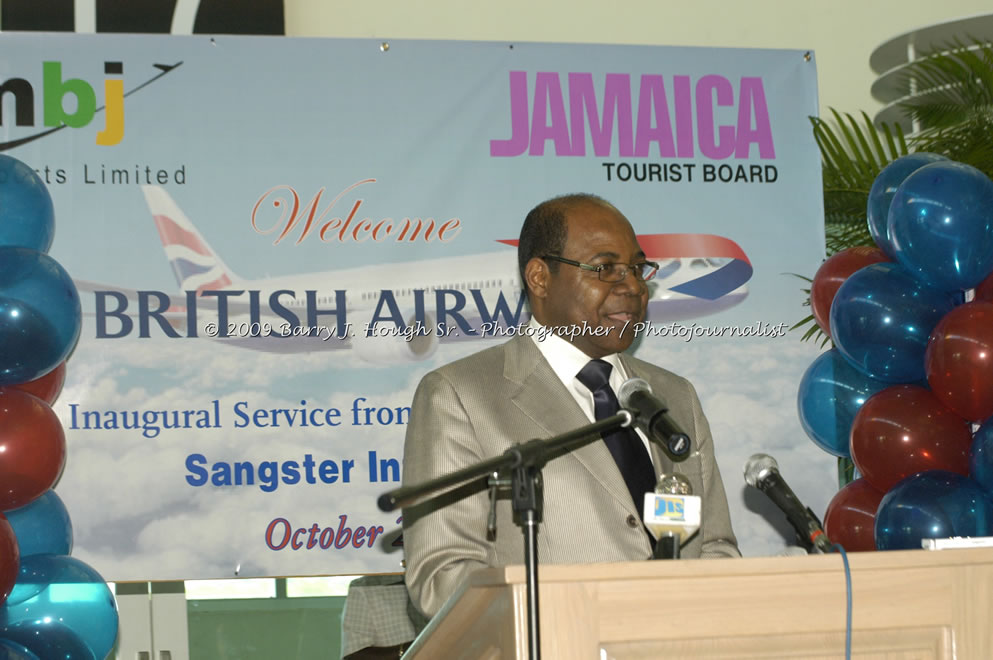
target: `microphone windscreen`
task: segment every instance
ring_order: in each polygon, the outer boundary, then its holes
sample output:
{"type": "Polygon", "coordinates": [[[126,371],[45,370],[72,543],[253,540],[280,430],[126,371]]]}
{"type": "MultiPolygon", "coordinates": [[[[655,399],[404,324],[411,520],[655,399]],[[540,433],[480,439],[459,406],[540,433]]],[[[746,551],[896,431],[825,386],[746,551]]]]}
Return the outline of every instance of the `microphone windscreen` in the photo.
{"type": "Polygon", "coordinates": [[[655,488],[655,493],[662,494],[685,495],[692,495],[692,485],[688,478],[684,475],[679,473],[664,473],[660,475],[655,488]]]}
{"type": "Polygon", "coordinates": [[[751,456],[746,462],[744,468],[744,476],[746,483],[750,486],[758,488],[761,480],[771,472],[778,472],[778,464],[774,458],[764,453],[758,453],[751,456]]]}
{"type": "Polygon", "coordinates": [[[621,407],[628,408],[634,407],[631,400],[632,395],[636,392],[643,391],[652,392],[650,384],[642,378],[630,378],[622,383],[617,393],[618,401],[621,407]]]}

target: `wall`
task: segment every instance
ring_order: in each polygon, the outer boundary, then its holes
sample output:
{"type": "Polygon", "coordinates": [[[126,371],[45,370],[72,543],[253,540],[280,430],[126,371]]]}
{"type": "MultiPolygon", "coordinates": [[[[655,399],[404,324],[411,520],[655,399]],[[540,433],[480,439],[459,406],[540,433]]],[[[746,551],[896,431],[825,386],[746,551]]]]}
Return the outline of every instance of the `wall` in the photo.
{"type": "Polygon", "coordinates": [[[946,0],[942,2],[841,0],[828,3],[808,3],[774,0],[673,2],[662,0],[627,0],[617,3],[588,0],[549,1],[507,0],[486,4],[449,0],[379,0],[375,2],[329,2],[325,0],[284,0],[286,35],[297,36],[531,41],[807,49],[816,51],[822,116],[830,106],[851,113],[865,109],[871,116],[882,106],[870,97],[870,85],[876,76],[867,64],[872,50],[891,38],[920,27],[990,11],[989,0],[946,0]]]}

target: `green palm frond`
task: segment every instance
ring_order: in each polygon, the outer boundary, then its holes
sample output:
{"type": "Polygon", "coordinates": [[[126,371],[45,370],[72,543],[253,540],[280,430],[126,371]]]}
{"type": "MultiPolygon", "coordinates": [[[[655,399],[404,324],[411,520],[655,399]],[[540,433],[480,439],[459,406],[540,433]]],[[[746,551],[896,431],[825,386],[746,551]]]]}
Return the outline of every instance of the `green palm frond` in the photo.
{"type": "MultiPolygon", "coordinates": [[[[831,109],[833,123],[811,116],[814,136],[822,157],[826,250],[829,256],[848,247],[874,244],[867,227],[867,202],[872,185],[880,171],[893,160],[908,153],[908,145],[899,125],[876,127],[866,113],[862,112],[860,118],[831,109]]],[[[802,341],[813,339],[823,346],[831,340],[815,322],[812,314],[793,325],[792,330],[803,330],[802,341]]],[[[809,306],[809,288],[808,298],[804,305],[809,306]]]]}
{"type": "Polygon", "coordinates": [[[993,131],[993,45],[974,42],[970,44],[956,41],[909,65],[905,73],[908,90],[915,90],[912,98],[903,105],[913,120],[923,128],[912,140],[915,151],[930,151],[976,167],[989,176],[993,176],[993,140],[989,139],[993,131]]]}
{"type": "Polygon", "coordinates": [[[861,122],[849,114],[830,109],[835,122],[830,123],[819,118],[811,118],[815,139],[821,152],[824,195],[826,245],[829,255],[851,246],[873,244],[866,225],[868,195],[875,178],[884,167],[895,159],[908,153],[908,145],[899,125],[876,127],[866,113],[861,113],[861,122]]]}
{"type": "Polygon", "coordinates": [[[801,337],[801,341],[806,341],[813,339],[818,342],[821,349],[831,341],[830,336],[825,333],[816,322],[815,317],[811,314],[797,322],[789,328],[790,331],[804,329],[804,333],[801,337]]]}
{"type": "MultiPolygon", "coordinates": [[[[813,314],[810,314],[789,328],[789,331],[804,329],[804,333],[801,337],[801,341],[806,341],[813,339],[819,343],[821,348],[831,341],[830,337],[823,331],[817,323],[813,314]]],[[[788,274],[803,280],[809,284],[812,284],[813,278],[795,273],[788,274]]],[[[805,288],[801,290],[807,296],[803,305],[810,308],[810,288],[805,288]]]]}
{"type": "Polygon", "coordinates": [[[840,457],[837,459],[838,475],[838,484],[839,490],[856,478],[855,471],[855,465],[852,459],[847,457],[840,457]]]}

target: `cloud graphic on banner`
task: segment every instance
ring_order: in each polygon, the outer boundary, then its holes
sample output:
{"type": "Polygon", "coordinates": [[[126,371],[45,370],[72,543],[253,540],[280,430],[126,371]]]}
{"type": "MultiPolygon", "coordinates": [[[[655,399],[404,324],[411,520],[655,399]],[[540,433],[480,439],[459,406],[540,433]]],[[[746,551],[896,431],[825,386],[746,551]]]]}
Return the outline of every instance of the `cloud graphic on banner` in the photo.
{"type": "MultiPolygon", "coordinates": [[[[279,359],[244,362],[240,351],[190,343],[185,351],[171,348],[167,342],[132,342],[116,365],[98,357],[98,350],[79,353],[81,381],[68,384],[56,408],[67,429],[71,429],[73,404],[78,428],[82,410],[181,410],[201,408],[218,398],[222,420],[222,429],[161,429],[149,439],[141,430],[69,430],[77,446],[69,450],[74,471],[67,471],[57,489],[72,503],[87,502],[75,515],[79,530],[75,551],[83,559],[108,568],[127,564],[127,574],[111,574],[113,579],[190,578],[232,575],[238,565],[242,575],[361,572],[370,566],[366,554],[382,555],[383,570],[396,570],[399,558],[383,554],[380,548],[311,550],[312,556],[294,558],[291,572],[282,567],[282,552],[269,549],[263,540],[268,523],[283,517],[294,528],[337,528],[345,514],[344,528],[382,526],[384,534],[396,529],[396,515],[379,513],[374,504],[378,494],[397,483],[369,483],[364,458],[371,449],[382,459],[400,460],[404,426],[353,425],[351,403],[359,400],[359,418],[364,406],[394,410],[409,405],[420,370],[386,384],[357,381],[355,390],[332,389],[357,370],[337,368],[343,360],[316,359],[280,378],[279,359]],[[188,456],[202,453],[208,472],[214,462],[250,462],[256,467],[264,461],[302,461],[309,453],[315,461],[353,459],[356,464],[349,483],[277,483],[272,493],[263,492],[257,472],[254,485],[193,487],[186,481],[188,456]],[[300,408],[303,397],[273,397],[264,390],[275,381],[307,386],[307,408],[340,408],[341,426],[234,428],[233,405],[246,401],[245,411],[300,408]],[[158,383],[146,379],[149,371],[163,375],[158,383]],[[185,568],[197,566],[193,576],[185,568]]],[[[282,391],[300,391],[291,385],[282,391]]]]}
{"type": "Polygon", "coordinates": [[[785,542],[777,528],[781,514],[760,504],[758,512],[746,504],[746,489],[742,476],[742,467],[749,456],[760,451],[775,456],[785,477],[793,484],[798,498],[821,518],[837,488],[837,470],[834,459],[810,444],[800,426],[796,410],[796,389],[806,367],[819,351],[813,344],[797,342],[793,336],[775,339],[697,340],[685,345],[656,341],[642,346],[637,356],[667,368],[689,379],[696,386],[713,434],[718,461],[728,498],[732,521],[742,552],[747,556],[775,555],[781,551],[785,542]]]}

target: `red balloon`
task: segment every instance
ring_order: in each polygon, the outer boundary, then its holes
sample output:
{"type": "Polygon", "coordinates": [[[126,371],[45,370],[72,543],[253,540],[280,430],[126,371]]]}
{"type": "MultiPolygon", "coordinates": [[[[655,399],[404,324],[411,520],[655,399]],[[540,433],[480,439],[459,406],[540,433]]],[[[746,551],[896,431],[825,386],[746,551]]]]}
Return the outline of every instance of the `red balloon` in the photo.
{"type": "Polygon", "coordinates": [[[4,511],[24,506],[47,491],[56,483],[64,465],[66,448],[63,430],[57,417],[48,404],[33,395],[14,389],[0,390],[0,510],[4,511]]]}
{"type": "MultiPolygon", "coordinates": [[[[55,401],[62,389],[64,383],[66,371],[66,364],[64,360],[54,369],[47,374],[37,379],[16,385],[7,386],[7,388],[14,388],[31,394],[51,404],[55,401]]],[[[6,388],[0,388],[1,391],[6,388]]]]}
{"type": "Polygon", "coordinates": [[[972,440],[971,429],[967,421],[946,408],[929,390],[918,386],[899,385],[887,388],[871,396],[860,408],[854,418],[851,434],[851,456],[863,479],[877,490],[885,493],[902,479],[925,470],[945,470],[969,476],[969,453],[972,440]]]}
{"type": "Polygon", "coordinates": [[[993,273],[985,278],[982,282],[975,287],[974,292],[974,300],[979,301],[985,301],[989,302],[993,301],[993,273]]]}
{"type": "Polygon", "coordinates": [[[877,247],[858,246],[839,251],[824,262],[816,272],[811,285],[810,300],[814,317],[823,331],[830,336],[830,310],[834,297],[841,285],[850,275],[864,267],[874,263],[890,261],[884,252],[877,247]]]}
{"type": "Polygon", "coordinates": [[[14,530],[5,516],[0,513],[0,604],[3,604],[9,595],[17,579],[19,570],[19,549],[14,530]]]}
{"type": "Polygon", "coordinates": [[[864,479],[856,479],[837,492],[829,504],[824,517],[825,533],[832,543],[838,543],[847,551],[876,551],[874,533],[875,515],[884,493],[875,489],[864,479]]]}
{"type": "Polygon", "coordinates": [[[925,355],[925,368],[929,385],[937,398],[947,407],[968,420],[980,422],[993,415],[993,302],[975,301],[957,307],[947,314],[932,331],[925,355]]]}

